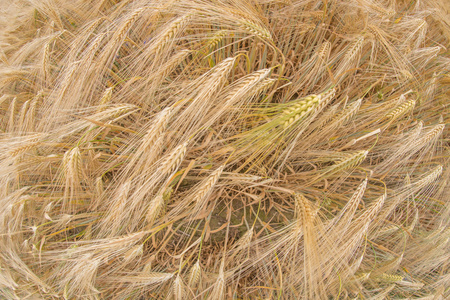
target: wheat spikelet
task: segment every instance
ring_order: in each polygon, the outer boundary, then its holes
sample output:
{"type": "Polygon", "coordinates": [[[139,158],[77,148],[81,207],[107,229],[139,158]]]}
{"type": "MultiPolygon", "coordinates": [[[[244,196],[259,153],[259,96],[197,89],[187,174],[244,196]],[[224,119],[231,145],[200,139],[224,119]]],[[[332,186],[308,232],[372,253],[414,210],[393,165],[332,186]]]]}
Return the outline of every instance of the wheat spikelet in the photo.
{"type": "Polygon", "coordinates": [[[103,178],[100,176],[95,179],[94,194],[94,202],[98,203],[99,199],[101,199],[101,198],[103,194],[105,189],[104,188],[103,178]]]}
{"type": "Polygon", "coordinates": [[[170,117],[172,113],[173,109],[172,107],[168,107],[163,110],[155,117],[153,122],[151,126],[143,139],[144,141],[141,147],[143,151],[149,151],[155,143],[158,138],[162,135],[168,124],[170,117]]]}
{"type": "MultiPolygon", "coordinates": [[[[359,36],[357,39],[350,44],[338,69],[336,72],[337,74],[341,75],[350,68],[356,63],[357,63],[358,57],[359,57],[364,44],[364,36],[359,36]]],[[[342,78],[344,77],[343,75],[342,78]]]]}
{"type": "Polygon", "coordinates": [[[338,214],[330,225],[336,225],[334,229],[338,232],[343,232],[348,226],[353,217],[358,206],[366,190],[367,185],[368,181],[366,178],[358,187],[342,210],[338,214]]]}
{"type": "Polygon", "coordinates": [[[90,34],[94,33],[93,32],[100,24],[102,22],[107,19],[105,17],[101,17],[93,21],[89,24],[88,25],[84,30],[86,33],[90,34]]]}
{"type": "Polygon", "coordinates": [[[37,94],[31,99],[31,102],[27,111],[27,114],[25,118],[25,125],[24,125],[27,131],[32,131],[35,120],[36,114],[36,109],[38,105],[43,97],[43,90],[39,90],[37,94]]]}
{"type": "Polygon", "coordinates": [[[248,246],[252,239],[254,230],[253,227],[252,227],[242,235],[242,237],[238,240],[234,246],[236,248],[245,248],[248,246]]]}
{"type": "Polygon", "coordinates": [[[34,148],[39,145],[39,142],[30,142],[28,143],[12,149],[7,152],[9,156],[13,157],[18,156],[34,148]]]}
{"type": "Polygon", "coordinates": [[[100,292],[94,286],[95,279],[100,261],[92,259],[92,254],[86,254],[75,262],[70,263],[69,266],[70,266],[59,284],[64,290],[63,294],[66,299],[80,295],[84,293],[94,293],[96,294],[100,292]]]}
{"type": "Polygon", "coordinates": [[[352,61],[360,52],[362,48],[364,42],[364,38],[363,36],[359,36],[355,41],[351,43],[345,55],[345,60],[350,61],[352,61]]]}
{"type": "Polygon", "coordinates": [[[374,219],[377,214],[381,209],[384,204],[385,200],[386,200],[387,196],[385,193],[383,196],[381,196],[375,200],[373,204],[360,216],[360,219],[364,220],[371,221],[374,219]]]}
{"type": "Polygon", "coordinates": [[[122,226],[121,221],[121,213],[126,210],[129,204],[129,196],[132,185],[131,179],[129,179],[116,188],[115,192],[115,196],[113,200],[109,206],[107,212],[101,221],[101,226],[102,231],[108,232],[112,235],[116,234],[122,226]]]}
{"type": "Polygon", "coordinates": [[[288,109],[283,112],[283,128],[285,129],[289,127],[295,122],[302,119],[317,106],[320,100],[319,96],[312,95],[307,97],[303,100],[301,102],[295,103],[292,107],[288,109]]]}
{"type": "Polygon", "coordinates": [[[182,49],[184,50],[181,50],[170,58],[170,60],[163,66],[162,67],[163,71],[160,75],[162,79],[163,78],[170,74],[173,70],[175,68],[182,62],[185,60],[188,55],[192,53],[192,50],[186,49],[182,49]]]}
{"type": "Polygon", "coordinates": [[[331,48],[331,43],[328,41],[324,41],[324,43],[322,44],[317,52],[317,55],[320,60],[325,63],[328,61],[329,56],[331,48]]]}
{"type": "Polygon", "coordinates": [[[114,281],[117,283],[122,283],[131,285],[135,287],[144,286],[151,286],[160,284],[165,282],[171,279],[174,275],[171,273],[148,272],[147,272],[145,273],[136,275],[124,276],[117,277],[114,281]]]}
{"type": "Polygon", "coordinates": [[[220,177],[224,168],[224,165],[222,165],[212,173],[208,178],[203,181],[195,191],[192,202],[196,203],[191,214],[194,217],[208,204],[208,199],[220,177]]]}
{"type": "Polygon", "coordinates": [[[414,128],[411,129],[410,132],[409,132],[412,137],[418,137],[422,131],[424,125],[423,121],[419,121],[414,127],[414,128]]]}
{"type": "Polygon", "coordinates": [[[7,125],[6,123],[6,128],[8,132],[12,132],[14,128],[16,114],[15,114],[17,99],[18,98],[14,97],[10,104],[8,108],[9,118],[7,125]]]}
{"type": "Polygon", "coordinates": [[[250,93],[254,95],[267,88],[275,82],[276,80],[268,78],[267,77],[270,73],[270,69],[261,69],[250,74],[240,79],[236,85],[233,88],[226,97],[225,100],[226,105],[230,105],[236,101],[244,97],[245,94],[250,93]]]}
{"type": "Polygon", "coordinates": [[[86,60],[88,60],[92,61],[94,57],[99,49],[102,42],[102,41],[106,35],[105,33],[101,33],[96,37],[90,45],[88,49],[88,51],[86,55],[86,60]]]}
{"type": "Polygon", "coordinates": [[[361,105],[363,99],[359,99],[347,106],[343,111],[333,118],[330,122],[333,123],[337,123],[344,124],[350,120],[358,111],[361,105]]]}
{"type": "Polygon", "coordinates": [[[310,205],[308,200],[301,194],[296,193],[294,196],[295,201],[296,215],[302,219],[304,224],[311,224],[313,220],[314,216],[310,205]]]}
{"type": "Polygon", "coordinates": [[[260,82],[260,83],[257,87],[257,89],[255,93],[256,94],[260,93],[260,92],[264,91],[269,88],[277,82],[277,80],[276,79],[268,78],[260,82]]]}
{"type": "MultiPolygon", "coordinates": [[[[386,198],[386,194],[376,199],[374,203],[367,209],[357,218],[352,221],[352,225],[346,228],[349,230],[345,230],[345,227],[336,227],[337,232],[336,233],[342,236],[342,245],[340,245],[340,253],[342,253],[342,260],[346,256],[348,257],[344,259],[347,259],[353,255],[354,251],[359,245],[364,235],[367,234],[368,229],[375,217],[381,209],[384,203],[386,198]]],[[[350,211],[356,210],[355,206],[348,208],[348,214],[354,214],[350,211]]],[[[344,217],[340,222],[350,221],[350,217],[344,217]]],[[[358,205],[359,201],[358,199],[357,201],[353,201],[354,205],[358,205]]],[[[354,195],[360,198],[363,194],[354,195]]],[[[353,199],[349,200],[349,204],[350,203],[353,199]]],[[[358,265],[359,267],[360,263],[359,261],[358,265]]],[[[357,270],[355,269],[353,273],[357,270]]],[[[358,198],[354,198],[355,200],[358,198]]]]}
{"type": "Polygon", "coordinates": [[[316,113],[322,110],[333,98],[336,91],[333,87],[332,89],[318,95],[311,95],[301,99],[300,101],[293,104],[287,109],[283,111],[283,115],[284,115],[281,119],[282,123],[284,120],[283,128],[285,129],[291,125],[295,122],[303,119],[311,113],[316,113]]]}
{"type": "Polygon", "coordinates": [[[355,278],[354,280],[361,282],[367,281],[370,277],[371,273],[368,273],[365,272],[357,274],[353,277],[355,278]]]}
{"type": "Polygon", "coordinates": [[[240,252],[240,251],[248,249],[254,235],[254,228],[252,227],[244,233],[234,245],[232,250],[233,252],[230,257],[230,262],[234,262],[233,260],[235,256],[237,256],[240,252]]]}
{"type": "Polygon", "coordinates": [[[318,112],[322,111],[325,106],[327,106],[334,97],[336,93],[336,88],[333,87],[324,92],[320,94],[319,95],[319,101],[317,106],[314,111],[314,112],[318,112]]]}

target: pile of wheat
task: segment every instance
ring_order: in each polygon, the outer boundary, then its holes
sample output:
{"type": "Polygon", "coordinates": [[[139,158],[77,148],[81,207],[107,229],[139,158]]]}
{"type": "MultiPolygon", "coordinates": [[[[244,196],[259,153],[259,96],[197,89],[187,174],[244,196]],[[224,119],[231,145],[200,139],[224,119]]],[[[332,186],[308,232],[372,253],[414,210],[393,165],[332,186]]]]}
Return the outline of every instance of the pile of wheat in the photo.
{"type": "Polygon", "coordinates": [[[0,297],[7,299],[428,299],[443,299],[450,296],[450,181],[450,100],[450,25],[443,2],[436,0],[286,0],[9,0],[1,1],[0,34],[0,297]]]}

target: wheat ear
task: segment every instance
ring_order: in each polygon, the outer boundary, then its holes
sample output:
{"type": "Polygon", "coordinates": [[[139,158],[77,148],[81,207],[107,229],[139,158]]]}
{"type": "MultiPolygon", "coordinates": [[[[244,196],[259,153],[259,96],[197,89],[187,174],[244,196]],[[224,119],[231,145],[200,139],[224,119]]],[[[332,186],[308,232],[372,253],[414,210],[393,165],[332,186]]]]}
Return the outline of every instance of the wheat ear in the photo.
{"type": "Polygon", "coordinates": [[[239,22],[244,29],[252,34],[253,34],[259,37],[264,40],[267,40],[272,41],[272,36],[268,29],[265,28],[259,25],[254,22],[247,19],[241,19],[243,20],[239,20],[239,22]]]}
{"type": "Polygon", "coordinates": [[[192,267],[189,276],[188,281],[188,285],[192,288],[199,282],[201,277],[202,271],[199,260],[197,260],[195,264],[192,267]]]}
{"type": "Polygon", "coordinates": [[[157,173],[164,175],[166,175],[170,174],[176,170],[177,170],[182,161],[183,160],[186,153],[188,142],[186,142],[178,146],[166,156],[162,163],[160,167],[158,168],[157,173]]]}
{"type": "Polygon", "coordinates": [[[149,224],[153,224],[155,220],[161,213],[164,207],[165,202],[162,194],[158,194],[155,198],[152,199],[147,210],[146,219],[149,224]]]}
{"type": "Polygon", "coordinates": [[[177,34],[185,25],[189,23],[193,16],[193,15],[194,14],[190,13],[176,19],[170,24],[169,25],[167,29],[163,32],[155,43],[154,47],[156,55],[160,56],[163,51],[168,44],[177,34]]]}
{"type": "Polygon", "coordinates": [[[137,9],[136,9],[116,32],[113,38],[113,40],[118,41],[123,41],[126,35],[130,29],[133,24],[141,13],[146,9],[142,7],[137,9]]]}
{"type": "Polygon", "coordinates": [[[392,121],[398,118],[409,111],[413,110],[415,106],[416,102],[415,100],[409,100],[402,104],[398,107],[387,114],[386,114],[385,118],[390,120],[392,121]]]}
{"type": "Polygon", "coordinates": [[[442,165],[439,165],[423,176],[423,178],[413,183],[414,186],[418,189],[422,189],[422,188],[427,186],[433,182],[436,181],[437,178],[439,178],[443,171],[443,169],[442,165]]]}
{"type": "Polygon", "coordinates": [[[332,166],[323,170],[321,174],[315,177],[312,181],[312,183],[317,182],[318,180],[326,178],[340,172],[351,169],[362,163],[367,156],[368,152],[369,151],[363,150],[359,151],[358,151],[351,155],[346,158],[342,159],[332,166]]]}

